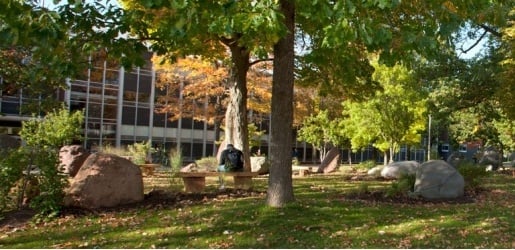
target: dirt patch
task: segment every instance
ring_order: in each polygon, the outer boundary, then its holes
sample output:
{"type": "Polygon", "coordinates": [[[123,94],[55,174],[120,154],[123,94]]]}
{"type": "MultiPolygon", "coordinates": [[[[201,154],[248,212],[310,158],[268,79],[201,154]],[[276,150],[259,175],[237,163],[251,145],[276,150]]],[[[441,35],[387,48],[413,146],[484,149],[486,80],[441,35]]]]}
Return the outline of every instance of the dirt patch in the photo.
{"type": "Polygon", "coordinates": [[[22,208],[22,209],[5,213],[3,216],[4,217],[0,222],[0,232],[2,232],[6,230],[10,230],[21,227],[27,224],[33,217],[36,213],[35,211],[29,208],[22,208]]]}

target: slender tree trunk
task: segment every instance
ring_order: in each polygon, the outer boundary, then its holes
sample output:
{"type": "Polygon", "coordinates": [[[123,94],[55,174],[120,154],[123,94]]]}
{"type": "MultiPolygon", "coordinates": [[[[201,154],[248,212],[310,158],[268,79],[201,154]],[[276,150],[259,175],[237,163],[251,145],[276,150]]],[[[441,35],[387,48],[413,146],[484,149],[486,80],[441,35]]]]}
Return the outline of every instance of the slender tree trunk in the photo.
{"type": "Polygon", "coordinates": [[[246,48],[238,46],[236,42],[228,43],[231,51],[233,64],[231,78],[229,82],[229,86],[230,100],[227,108],[225,121],[226,125],[225,134],[225,142],[234,144],[234,146],[242,151],[244,155],[244,171],[251,171],[250,160],[250,154],[248,136],[247,101],[247,73],[250,65],[249,58],[250,53],[246,48]]]}
{"type": "Polygon", "coordinates": [[[385,166],[388,165],[388,152],[386,151],[384,151],[384,155],[383,159],[384,161],[383,165],[385,166]]]}
{"type": "Polygon", "coordinates": [[[293,87],[294,77],[293,73],[294,63],[294,15],[295,9],[294,0],[279,0],[280,10],[285,17],[284,21],[288,31],[285,37],[281,38],[274,46],[274,56],[272,98],[272,104],[271,125],[270,156],[271,164],[269,178],[269,183],[267,197],[267,205],[274,207],[281,207],[294,200],[293,187],[292,183],[291,154],[293,115],[293,87]]]}
{"type": "MultiPolygon", "coordinates": [[[[395,152],[397,151],[397,147],[395,142],[392,140],[389,141],[390,147],[390,156],[389,163],[393,163],[394,162],[395,152]]],[[[399,160],[401,160],[400,158],[399,156],[399,160]]]]}
{"type": "Polygon", "coordinates": [[[353,149],[349,148],[348,151],[348,159],[349,165],[352,165],[352,151],[351,150],[353,149]]]}

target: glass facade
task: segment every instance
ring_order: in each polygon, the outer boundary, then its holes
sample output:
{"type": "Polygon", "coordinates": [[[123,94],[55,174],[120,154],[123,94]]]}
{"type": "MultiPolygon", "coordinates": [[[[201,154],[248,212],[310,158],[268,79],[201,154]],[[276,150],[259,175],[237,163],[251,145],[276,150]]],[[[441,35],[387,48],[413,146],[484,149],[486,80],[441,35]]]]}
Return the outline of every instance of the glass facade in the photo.
{"type": "Polygon", "coordinates": [[[181,119],[181,121],[169,121],[166,114],[152,112],[156,98],[156,94],[162,94],[167,92],[155,88],[155,81],[156,73],[150,65],[129,70],[122,68],[110,68],[107,63],[95,65],[84,75],[84,79],[70,81],[69,97],[68,102],[71,110],[84,110],[85,114],[84,139],[84,146],[92,150],[108,145],[115,146],[123,146],[151,139],[153,145],[161,149],[168,150],[176,147],[180,143],[184,161],[191,161],[204,157],[214,155],[214,145],[215,137],[213,131],[207,131],[213,128],[200,122],[189,119],[181,119]]]}
{"type": "MultiPolygon", "coordinates": [[[[56,98],[66,103],[71,110],[83,110],[85,114],[84,135],[83,145],[93,151],[107,145],[114,146],[123,146],[139,142],[150,140],[154,146],[167,151],[180,145],[184,161],[191,161],[205,157],[214,155],[214,147],[215,135],[212,126],[190,119],[182,119],[178,121],[168,121],[169,114],[153,113],[156,96],[164,94],[168,91],[155,88],[156,73],[153,69],[150,61],[144,66],[127,70],[107,61],[89,58],[91,67],[80,75],[79,79],[67,81],[68,89],[56,93],[56,98]]],[[[30,116],[22,113],[22,106],[27,98],[22,89],[2,91],[0,87],[0,133],[17,135],[20,130],[22,121],[30,118],[30,116]]],[[[149,52],[147,59],[152,56],[149,52]]]]}

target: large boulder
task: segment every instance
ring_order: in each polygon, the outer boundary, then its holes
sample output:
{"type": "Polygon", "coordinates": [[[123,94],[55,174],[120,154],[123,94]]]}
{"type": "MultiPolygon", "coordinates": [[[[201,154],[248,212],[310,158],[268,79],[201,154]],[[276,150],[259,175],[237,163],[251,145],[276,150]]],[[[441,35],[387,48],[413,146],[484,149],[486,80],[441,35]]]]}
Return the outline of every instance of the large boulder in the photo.
{"type": "Polygon", "coordinates": [[[326,155],[318,168],[317,172],[320,173],[329,173],[335,171],[339,165],[340,161],[340,152],[338,148],[336,147],[332,147],[326,155]]]}
{"type": "Polygon", "coordinates": [[[432,160],[422,164],[417,168],[416,175],[416,179],[414,187],[414,193],[428,199],[450,199],[460,197],[464,195],[464,188],[465,184],[464,179],[460,173],[452,166],[448,163],[442,160],[432,160]]]}
{"type": "Polygon", "coordinates": [[[66,206],[76,206],[91,209],[103,207],[110,207],[142,201],[144,197],[142,174],[139,167],[130,161],[121,157],[115,155],[100,153],[90,154],[73,179],[71,179],[70,187],[65,191],[66,195],[64,201],[66,206]]]}
{"type": "Polygon", "coordinates": [[[400,162],[395,162],[391,163],[384,167],[381,171],[381,176],[385,178],[392,179],[398,179],[403,175],[415,175],[417,169],[420,165],[421,164],[416,161],[398,161],[400,162]]]}
{"type": "Polygon", "coordinates": [[[59,152],[59,157],[60,161],[59,170],[68,175],[73,178],[77,173],[86,159],[87,159],[90,154],[85,148],[80,145],[68,145],[62,147],[59,152]]]}

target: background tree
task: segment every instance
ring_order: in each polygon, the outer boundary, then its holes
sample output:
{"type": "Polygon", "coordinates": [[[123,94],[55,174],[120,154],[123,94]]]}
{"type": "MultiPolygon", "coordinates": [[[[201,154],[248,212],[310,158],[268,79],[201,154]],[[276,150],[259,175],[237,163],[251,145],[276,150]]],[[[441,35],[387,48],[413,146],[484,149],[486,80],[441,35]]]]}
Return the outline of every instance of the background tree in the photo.
{"type": "Polygon", "coordinates": [[[27,113],[38,112],[48,112],[59,106],[55,101],[56,91],[67,87],[65,79],[70,78],[74,79],[90,66],[88,59],[92,54],[103,50],[108,52],[105,56],[114,59],[127,67],[134,65],[142,65],[144,61],[141,55],[147,48],[139,41],[119,34],[126,33],[128,27],[120,21],[123,13],[120,9],[109,3],[105,4],[99,1],[87,2],[71,2],[54,9],[49,9],[43,6],[42,1],[17,1],[9,0],[0,2],[0,50],[1,64],[0,75],[2,79],[1,89],[7,92],[12,92],[24,88],[24,95],[37,102],[28,102],[22,107],[27,113]]]}
{"type": "Polygon", "coordinates": [[[347,137],[343,132],[341,124],[341,117],[330,117],[328,110],[323,110],[306,118],[298,132],[298,139],[312,144],[316,149],[320,151],[320,161],[323,161],[330,149],[334,147],[347,146],[348,142],[347,137]]]}
{"type": "Polygon", "coordinates": [[[498,120],[494,121],[493,120],[493,124],[496,129],[499,133],[499,140],[505,152],[509,153],[515,151],[515,121],[504,117],[498,120]]]}
{"type": "Polygon", "coordinates": [[[279,21],[275,9],[275,1],[270,0],[255,2],[242,1],[214,2],[205,2],[201,4],[195,1],[188,1],[154,2],[133,0],[123,1],[126,9],[130,11],[131,15],[132,30],[134,34],[143,39],[150,41],[150,47],[154,52],[168,56],[171,60],[189,55],[203,55],[206,59],[215,58],[223,59],[228,50],[231,56],[230,79],[227,83],[230,98],[227,107],[225,122],[225,136],[227,141],[242,149],[245,156],[245,169],[250,171],[250,164],[247,121],[247,74],[251,65],[258,61],[251,61],[251,58],[267,58],[272,45],[277,41],[283,32],[282,26],[277,25],[279,21]]]}
{"type": "Polygon", "coordinates": [[[162,57],[155,57],[152,59],[156,67],[158,73],[157,75],[156,86],[162,90],[165,95],[158,95],[157,100],[156,111],[160,113],[164,113],[168,114],[167,120],[175,121],[181,118],[189,118],[214,125],[216,138],[219,138],[221,124],[223,120],[226,109],[227,97],[227,91],[225,87],[225,82],[227,79],[228,70],[218,63],[204,60],[192,56],[177,60],[174,64],[167,61],[162,57]]]}
{"type": "Polygon", "coordinates": [[[502,151],[504,146],[499,137],[508,138],[499,132],[494,124],[504,124],[512,114],[509,107],[513,104],[510,97],[513,80],[504,78],[510,74],[510,70],[505,67],[512,57],[509,40],[509,28],[502,27],[495,29],[491,29],[487,26],[479,25],[474,29],[467,25],[469,32],[465,34],[457,33],[455,40],[460,41],[464,36],[468,37],[476,35],[475,31],[479,29],[481,35],[477,35],[478,39],[488,39],[482,53],[470,59],[458,58],[459,52],[469,51],[472,47],[458,49],[458,54],[454,51],[448,51],[432,62],[423,62],[418,70],[421,77],[431,91],[430,106],[435,122],[443,125],[442,130],[450,131],[450,142],[456,149],[459,143],[479,140],[488,145],[493,145],[502,151]]]}
{"type": "Polygon", "coordinates": [[[496,93],[499,98],[501,107],[503,111],[509,119],[515,119],[515,56],[513,51],[515,50],[515,10],[513,7],[508,14],[508,23],[506,27],[503,27],[501,41],[498,51],[502,58],[498,65],[501,67],[500,80],[499,79],[500,85],[496,93]]]}
{"type": "Polygon", "coordinates": [[[315,113],[316,110],[320,108],[317,101],[319,100],[317,93],[317,88],[313,86],[307,86],[296,85],[294,88],[294,118],[293,123],[296,128],[302,125],[304,119],[311,115],[315,113]]]}
{"type": "Polygon", "coordinates": [[[300,129],[298,131],[297,139],[303,141],[310,143],[318,150],[320,151],[320,160],[322,161],[326,154],[333,145],[330,135],[332,126],[331,125],[332,122],[339,122],[336,120],[330,120],[328,114],[328,110],[323,110],[306,118],[300,129]]]}
{"type": "MultiPolygon", "coordinates": [[[[152,59],[155,64],[158,71],[157,85],[165,94],[157,97],[159,107],[156,108],[157,112],[169,114],[168,120],[175,121],[181,118],[190,118],[200,121],[204,121],[210,124],[214,125],[216,141],[220,139],[219,131],[222,124],[229,100],[229,90],[227,87],[228,75],[229,69],[224,66],[222,61],[209,62],[198,57],[190,56],[185,58],[179,59],[174,63],[167,62],[164,57],[157,56],[152,59]]],[[[267,69],[266,63],[254,64],[249,70],[248,79],[248,101],[247,106],[249,121],[249,126],[255,122],[257,123],[262,122],[264,117],[268,117],[270,112],[271,84],[271,75],[267,69]]],[[[249,130],[249,136],[253,137],[252,133],[249,130]]],[[[249,146],[256,146],[255,143],[249,146]]]]}
{"type": "Polygon", "coordinates": [[[465,109],[454,111],[449,118],[449,130],[452,141],[451,142],[456,149],[459,144],[474,141],[478,141],[482,142],[483,146],[489,147],[493,147],[502,152],[513,150],[513,146],[515,139],[513,135],[513,120],[508,119],[499,108],[493,108],[493,105],[486,103],[481,103],[479,105],[465,109]]]}
{"type": "Polygon", "coordinates": [[[425,130],[426,118],[426,106],[424,94],[418,88],[417,81],[413,78],[413,74],[401,65],[397,65],[390,67],[375,64],[376,70],[372,78],[381,84],[383,91],[377,91],[372,99],[362,102],[353,102],[349,100],[344,102],[344,115],[345,119],[343,123],[344,128],[347,129],[347,134],[351,139],[353,149],[361,148],[372,143],[379,149],[385,152],[385,163],[392,162],[394,153],[397,152],[402,144],[417,145],[421,142],[420,132],[425,130]],[[386,150],[390,151],[386,155],[386,150]],[[388,161],[387,155],[390,157],[388,161]]]}

